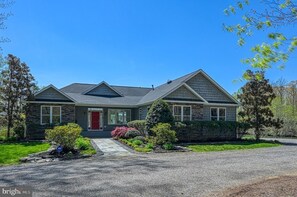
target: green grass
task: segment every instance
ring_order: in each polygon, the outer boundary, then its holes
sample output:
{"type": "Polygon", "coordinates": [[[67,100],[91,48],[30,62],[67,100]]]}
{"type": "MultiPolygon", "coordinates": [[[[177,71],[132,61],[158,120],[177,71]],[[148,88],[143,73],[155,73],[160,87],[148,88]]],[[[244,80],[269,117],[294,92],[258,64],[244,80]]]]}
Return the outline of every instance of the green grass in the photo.
{"type": "Polygon", "coordinates": [[[47,143],[37,142],[23,142],[19,143],[6,143],[0,144],[0,166],[3,165],[8,165],[21,163],[19,161],[20,158],[28,156],[30,154],[39,152],[47,150],[50,146],[51,145],[47,143]]]}
{"type": "Polygon", "coordinates": [[[205,152],[218,151],[237,150],[252,149],[261,148],[265,148],[281,146],[281,144],[273,142],[263,141],[259,141],[259,142],[252,140],[244,140],[242,141],[220,142],[212,143],[204,143],[192,145],[190,145],[186,146],[192,150],[192,151],[197,152],[205,152]]]}

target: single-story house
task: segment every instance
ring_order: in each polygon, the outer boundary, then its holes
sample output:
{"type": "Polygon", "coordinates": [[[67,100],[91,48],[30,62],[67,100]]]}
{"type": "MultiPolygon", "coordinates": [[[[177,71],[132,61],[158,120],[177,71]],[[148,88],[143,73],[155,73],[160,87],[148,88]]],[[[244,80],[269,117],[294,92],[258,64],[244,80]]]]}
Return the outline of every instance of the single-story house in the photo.
{"type": "Polygon", "coordinates": [[[27,101],[29,112],[26,118],[27,131],[25,135],[29,138],[43,138],[45,128],[49,125],[63,123],[74,122],[80,125],[83,129],[82,135],[92,137],[109,136],[111,131],[117,126],[125,125],[132,120],[142,120],[146,118],[146,115],[152,103],[158,99],[163,99],[170,105],[174,118],[178,121],[198,120],[236,121],[236,110],[239,104],[237,100],[233,97],[208,75],[201,69],[174,80],[170,80],[163,84],[154,88],[133,87],[110,85],[104,81],[98,84],[94,84],[74,83],[60,89],[52,85],[47,86],[35,94],[33,98],[27,101]]]}

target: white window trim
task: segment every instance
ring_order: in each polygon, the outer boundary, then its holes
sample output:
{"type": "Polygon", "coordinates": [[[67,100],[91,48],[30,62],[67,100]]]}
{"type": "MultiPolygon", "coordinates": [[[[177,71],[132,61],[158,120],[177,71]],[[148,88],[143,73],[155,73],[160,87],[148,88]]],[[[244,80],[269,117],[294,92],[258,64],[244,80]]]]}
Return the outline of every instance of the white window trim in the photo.
{"type": "Polygon", "coordinates": [[[46,105],[41,105],[40,112],[40,125],[45,125],[48,123],[43,123],[42,116],[42,108],[45,107],[49,107],[50,109],[50,124],[52,124],[52,115],[53,107],[59,107],[60,109],[60,123],[62,123],[62,111],[61,106],[46,105]]]}
{"type": "MultiPolygon", "coordinates": [[[[123,110],[127,111],[126,110],[130,111],[130,115],[129,118],[131,122],[131,109],[120,109],[114,108],[116,109],[110,108],[112,109],[108,109],[108,118],[107,116],[108,121],[107,119],[108,125],[123,125],[121,124],[110,124],[109,119],[110,121],[110,110],[121,110],[125,111],[123,110]]],[[[127,119],[126,122],[128,123],[127,119]]]]}
{"type": "Polygon", "coordinates": [[[226,118],[227,114],[227,108],[225,107],[210,107],[210,121],[212,117],[211,115],[211,111],[212,109],[216,109],[217,111],[217,120],[215,121],[220,121],[219,118],[220,118],[219,113],[219,109],[225,109],[225,120],[223,121],[227,121],[227,116],[226,118]]]}
{"type": "Polygon", "coordinates": [[[184,115],[184,107],[190,107],[190,121],[192,121],[192,106],[190,105],[173,105],[173,111],[172,109],[173,115],[174,116],[175,116],[174,111],[174,107],[181,107],[181,114],[180,117],[181,115],[181,120],[183,123],[184,115]]]}

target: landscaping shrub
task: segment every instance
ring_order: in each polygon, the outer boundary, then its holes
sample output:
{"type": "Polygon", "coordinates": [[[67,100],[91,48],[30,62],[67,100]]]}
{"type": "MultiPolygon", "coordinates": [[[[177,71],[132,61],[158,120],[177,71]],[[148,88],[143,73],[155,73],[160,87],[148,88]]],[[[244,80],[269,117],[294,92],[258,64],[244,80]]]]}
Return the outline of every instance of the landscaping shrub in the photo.
{"type": "Polygon", "coordinates": [[[151,143],[147,143],[145,147],[145,148],[149,149],[153,149],[154,147],[155,146],[151,143]]]}
{"type": "Polygon", "coordinates": [[[174,145],[171,143],[167,143],[163,145],[163,148],[167,150],[173,150],[174,149],[174,145]]]}
{"type": "Polygon", "coordinates": [[[133,142],[133,144],[138,146],[143,144],[144,143],[140,140],[133,140],[132,144],[133,142]]]}
{"type": "Polygon", "coordinates": [[[146,138],[142,136],[137,136],[132,139],[137,140],[139,140],[143,142],[146,142],[146,138]]]}
{"type": "Polygon", "coordinates": [[[82,137],[79,137],[76,141],[75,145],[78,149],[83,150],[87,150],[89,147],[89,141],[86,139],[82,137]]]}
{"type": "Polygon", "coordinates": [[[173,124],[174,120],[173,116],[168,104],[164,101],[160,99],[158,100],[157,100],[153,103],[148,112],[146,118],[146,131],[150,132],[153,127],[159,123],[166,123],[173,124]]]}
{"type": "Polygon", "coordinates": [[[159,145],[163,145],[169,143],[173,143],[177,141],[176,136],[176,132],[173,130],[171,130],[171,125],[168,123],[160,123],[151,129],[154,133],[155,135],[154,140],[155,138],[155,143],[159,145]]]}
{"type": "Polygon", "coordinates": [[[146,130],[145,129],[146,121],[144,120],[135,120],[127,123],[128,127],[134,128],[140,132],[142,136],[146,136],[147,134],[146,130]]]}
{"type": "Polygon", "coordinates": [[[18,124],[13,128],[13,130],[15,134],[19,139],[23,139],[24,137],[25,128],[24,124],[20,124],[22,123],[18,124]]]}
{"type": "Polygon", "coordinates": [[[137,130],[133,128],[128,128],[128,130],[125,134],[125,138],[129,138],[127,139],[132,138],[133,138],[137,136],[141,136],[141,133],[137,130]]]}
{"type": "Polygon", "coordinates": [[[122,126],[124,127],[116,127],[111,133],[112,137],[115,138],[124,138],[126,133],[127,133],[128,129],[129,128],[122,126]]]}
{"type": "Polygon", "coordinates": [[[244,135],[249,127],[249,125],[245,123],[238,122],[232,121],[186,121],[182,123],[176,122],[174,126],[174,130],[176,131],[177,137],[179,141],[189,142],[190,141],[199,141],[216,140],[214,141],[221,140],[234,140],[244,135]]]}
{"type": "Polygon", "coordinates": [[[82,129],[80,126],[74,123],[68,123],[67,125],[61,126],[56,126],[52,129],[46,129],[45,132],[47,141],[48,140],[53,141],[60,145],[64,148],[65,151],[69,150],[73,150],[75,146],[76,141],[80,136],[82,129]]]}

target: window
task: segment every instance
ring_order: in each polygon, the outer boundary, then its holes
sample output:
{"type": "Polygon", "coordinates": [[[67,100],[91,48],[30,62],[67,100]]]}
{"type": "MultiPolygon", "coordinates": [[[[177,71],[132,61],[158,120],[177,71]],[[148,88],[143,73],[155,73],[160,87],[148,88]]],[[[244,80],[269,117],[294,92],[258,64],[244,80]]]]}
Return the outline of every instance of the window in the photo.
{"type": "Polygon", "coordinates": [[[127,109],[109,109],[108,112],[108,124],[111,125],[123,125],[128,123],[131,119],[131,110],[127,109]]]}
{"type": "Polygon", "coordinates": [[[47,124],[57,124],[61,123],[61,107],[59,106],[41,106],[41,123],[42,125],[47,124]]]}
{"type": "Polygon", "coordinates": [[[175,120],[178,121],[191,121],[192,119],[192,113],[191,106],[184,106],[178,105],[174,105],[173,108],[173,115],[175,120]]]}
{"type": "Polygon", "coordinates": [[[210,111],[210,119],[213,121],[225,121],[226,119],[226,108],[211,108],[210,111]]]}

